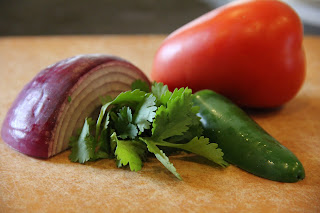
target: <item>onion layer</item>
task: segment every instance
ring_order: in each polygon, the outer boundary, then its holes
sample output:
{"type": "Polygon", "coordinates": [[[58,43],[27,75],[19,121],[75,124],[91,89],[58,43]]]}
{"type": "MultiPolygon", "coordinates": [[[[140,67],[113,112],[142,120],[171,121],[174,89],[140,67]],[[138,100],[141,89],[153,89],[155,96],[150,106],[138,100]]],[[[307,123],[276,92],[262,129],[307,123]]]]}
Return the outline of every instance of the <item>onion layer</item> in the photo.
{"type": "Polygon", "coordinates": [[[35,157],[48,158],[61,152],[68,149],[69,139],[76,130],[82,127],[85,118],[89,116],[101,105],[100,98],[107,95],[114,97],[120,93],[131,89],[131,83],[138,79],[148,82],[150,82],[143,72],[129,62],[114,56],[98,54],[93,54],[89,55],[81,55],[63,60],[46,68],[39,73],[25,86],[16,99],[9,110],[4,121],[1,132],[2,139],[10,146],[20,152],[35,157]]]}

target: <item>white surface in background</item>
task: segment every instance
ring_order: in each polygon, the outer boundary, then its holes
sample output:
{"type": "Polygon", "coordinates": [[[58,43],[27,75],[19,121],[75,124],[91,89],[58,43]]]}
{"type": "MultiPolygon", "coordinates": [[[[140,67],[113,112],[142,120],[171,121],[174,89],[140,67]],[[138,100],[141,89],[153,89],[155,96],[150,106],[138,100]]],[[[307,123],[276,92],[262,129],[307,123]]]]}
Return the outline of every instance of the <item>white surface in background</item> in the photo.
{"type": "Polygon", "coordinates": [[[302,0],[282,0],[285,2],[290,5],[294,8],[301,18],[305,23],[319,27],[320,27],[320,0],[308,0],[310,1],[302,0]]]}
{"type": "MultiPolygon", "coordinates": [[[[301,18],[303,22],[317,27],[320,27],[320,0],[282,0],[282,1],[287,3],[288,4],[298,13],[301,18]]],[[[215,8],[221,6],[225,4],[234,1],[232,0],[201,0],[203,1],[213,8],[215,8]]]]}

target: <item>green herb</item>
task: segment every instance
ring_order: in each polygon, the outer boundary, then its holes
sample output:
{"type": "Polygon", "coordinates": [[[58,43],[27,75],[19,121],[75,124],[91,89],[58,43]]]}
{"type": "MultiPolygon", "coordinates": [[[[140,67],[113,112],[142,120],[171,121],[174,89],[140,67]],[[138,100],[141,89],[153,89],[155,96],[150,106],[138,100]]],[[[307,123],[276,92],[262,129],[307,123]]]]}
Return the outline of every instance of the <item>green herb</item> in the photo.
{"type": "Polygon", "coordinates": [[[71,100],[71,96],[68,96],[67,101],[68,99],[69,104],[70,103],[72,99],[71,100]]]}
{"type": "Polygon", "coordinates": [[[70,144],[72,148],[72,152],[70,156],[69,156],[72,161],[77,162],[83,163],[93,158],[95,158],[95,148],[96,142],[94,138],[90,133],[90,126],[92,126],[92,121],[89,117],[89,119],[86,119],[82,130],[80,135],[78,139],[74,138],[72,138],[70,144]]]}
{"type": "Polygon", "coordinates": [[[121,93],[114,99],[106,98],[101,99],[103,103],[96,123],[94,125],[91,118],[86,119],[81,134],[77,137],[72,138],[70,143],[71,149],[70,160],[74,162],[84,163],[88,161],[93,161],[103,158],[115,158],[118,167],[129,166],[132,171],[137,171],[141,170],[148,153],[153,153],[158,160],[174,175],[179,179],[182,179],[165,153],[170,153],[177,150],[190,152],[206,158],[224,167],[229,164],[223,160],[223,154],[216,143],[210,142],[208,138],[204,138],[202,135],[203,130],[200,122],[200,118],[197,115],[199,108],[193,106],[193,95],[191,89],[185,88],[176,89],[172,92],[169,91],[167,86],[160,83],[153,83],[150,91],[148,84],[141,81],[137,81],[132,84],[132,90],[121,93]]]}
{"type": "Polygon", "coordinates": [[[132,91],[138,89],[142,91],[147,92],[147,93],[151,91],[150,90],[149,86],[146,82],[139,79],[135,81],[134,81],[131,86],[131,89],[132,91]]]}

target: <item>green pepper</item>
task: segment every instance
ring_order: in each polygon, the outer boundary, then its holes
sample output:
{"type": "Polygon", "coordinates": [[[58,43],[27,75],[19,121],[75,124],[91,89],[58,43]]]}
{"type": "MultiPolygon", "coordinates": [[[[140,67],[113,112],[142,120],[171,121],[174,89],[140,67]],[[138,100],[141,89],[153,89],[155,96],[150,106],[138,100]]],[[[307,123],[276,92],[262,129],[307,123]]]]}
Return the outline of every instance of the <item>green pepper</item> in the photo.
{"type": "Polygon", "coordinates": [[[217,143],[224,153],[224,159],[230,163],[246,171],[263,178],[281,182],[296,182],[305,178],[305,174],[303,166],[296,156],[288,149],[281,144],[254,121],[240,108],[225,97],[210,90],[203,90],[195,93],[194,98],[194,105],[200,107],[199,115],[204,129],[204,136],[217,143]]]}

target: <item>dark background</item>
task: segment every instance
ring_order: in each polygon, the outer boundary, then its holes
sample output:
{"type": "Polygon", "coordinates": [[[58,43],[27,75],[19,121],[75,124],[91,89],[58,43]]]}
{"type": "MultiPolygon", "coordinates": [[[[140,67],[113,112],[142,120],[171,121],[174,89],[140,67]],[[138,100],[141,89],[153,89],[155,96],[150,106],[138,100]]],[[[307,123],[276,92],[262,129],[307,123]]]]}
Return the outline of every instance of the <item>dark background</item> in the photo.
{"type": "MultiPolygon", "coordinates": [[[[86,35],[95,34],[167,34],[199,16],[219,6],[221,2],[226,2],[221,0],[213,1],[209,5],[207,0],[0,0],[0,36],[40,35],[69,35],[82,34],[86,35]]],[[[320,29],[310,25],[305,25],[305,34],[320,34],[320,29]]]]}

